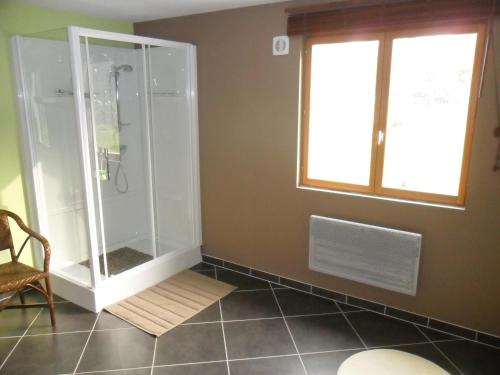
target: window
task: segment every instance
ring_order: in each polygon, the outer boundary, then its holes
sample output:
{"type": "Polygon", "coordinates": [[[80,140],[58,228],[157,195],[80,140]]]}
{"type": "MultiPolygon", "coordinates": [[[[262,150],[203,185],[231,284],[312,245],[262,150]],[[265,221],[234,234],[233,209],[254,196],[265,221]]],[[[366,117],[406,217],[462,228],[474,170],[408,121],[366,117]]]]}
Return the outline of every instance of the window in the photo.
{"type": "Polygon", "coordinates": [[[476,107],[480,67],[484,41],[484,30],[482,25],[442,30],[421,29],[369,34],[358,37],[311,37],[307,39],[304,72],[304,107],[300,179],[302,185],[316,187],[451,204],[463,204],[472,137],[473,123],[476,107]]]}

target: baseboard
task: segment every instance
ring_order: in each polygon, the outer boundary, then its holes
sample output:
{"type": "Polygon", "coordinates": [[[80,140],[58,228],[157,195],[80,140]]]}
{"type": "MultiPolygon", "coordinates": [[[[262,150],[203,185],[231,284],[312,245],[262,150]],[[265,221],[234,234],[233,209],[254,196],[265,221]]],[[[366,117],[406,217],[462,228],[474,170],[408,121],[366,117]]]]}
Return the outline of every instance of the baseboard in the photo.
{"type": "Polygon", "coordinates": [[[440,320],[427,316],[417,314],[390,306],[367,300],[335,291],[325,289],[314,285],[256,269],[246,266],[203,254],[202,256],[203,262],[210,264],[217,267],[223,268],[276,284],[320,297],[355,306],[362,309],[411,323],[423,327],[433,329],[451,335],[493,347],[500,348],[500,337],[487,333],[440,320]]]}

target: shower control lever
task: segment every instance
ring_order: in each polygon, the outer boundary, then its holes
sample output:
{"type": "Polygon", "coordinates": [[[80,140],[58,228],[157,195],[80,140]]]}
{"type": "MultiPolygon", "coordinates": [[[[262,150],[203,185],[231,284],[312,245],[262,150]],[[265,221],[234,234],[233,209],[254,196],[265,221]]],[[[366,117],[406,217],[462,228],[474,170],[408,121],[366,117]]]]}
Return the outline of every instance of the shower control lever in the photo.
{"type": "Polygon", "coordinates": [[[109,165],[109,154],[108,149],[104,148],[99,148],[98,151],[98,167],[97,176],[99,180],[106,181],[110,180],[109,165]]]}

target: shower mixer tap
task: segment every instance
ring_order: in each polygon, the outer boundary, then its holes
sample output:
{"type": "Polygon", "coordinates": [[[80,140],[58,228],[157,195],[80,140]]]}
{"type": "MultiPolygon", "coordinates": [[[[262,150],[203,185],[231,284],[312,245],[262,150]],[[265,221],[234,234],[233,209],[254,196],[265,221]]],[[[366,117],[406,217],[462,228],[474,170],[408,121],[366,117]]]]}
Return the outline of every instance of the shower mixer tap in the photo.
{"type": "Polygon", "coordinates": [[[98,168],[97,175],[98,179],[102,180],[103,181],[109,181],[110,179],[109,166],[109,154],[108,149],[99,147],[98,152],[98,168]]]}

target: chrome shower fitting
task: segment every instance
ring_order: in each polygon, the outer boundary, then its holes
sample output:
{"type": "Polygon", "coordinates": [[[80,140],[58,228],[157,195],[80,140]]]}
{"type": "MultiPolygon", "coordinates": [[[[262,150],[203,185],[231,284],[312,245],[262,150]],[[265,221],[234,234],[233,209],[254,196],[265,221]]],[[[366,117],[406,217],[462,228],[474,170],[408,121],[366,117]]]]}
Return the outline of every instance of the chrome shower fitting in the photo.
{"type": "Polygon", "coordinates": [[[115,89],[116,100],[117,118],[119,132],[123,128],[121,127],[130,125],[130,123],[126,123],[122,122],[121,117],[120,105],[119,98],[119,82],[120,70],[123,70],[125,72],[130,72],[134,71],[132,66],[128,64],[123,64],[125,65],[113,66],[111,74],[114,79],[115,89]]]}
{"type": "MultiPolygon", "coordinates": [[[[120,94],[119,83],[120,71],[129,72],[133,72],[133,67],[128,64],[125,64],[117,66],[113,66],[111,76],[114,80],[116,100],[117,120],[118,127],[118,131],[121,132],[123,126],[127,126],[131,123],[124,123],[121,118],[120,101],[120,94]]],[[[117,157],[117,165],[116,170],[114,176],[114,183],[115,189],[121,194],[125,194],[128,190],[128,180],[124,169],[122,163],[121,156],[126,152],[127,146],[125,145],[120,145],[120,151],[117,157]],[[121,188],[118,179],[120,171],[121,172],[123,183],[123,188],[121,188]]]]}

